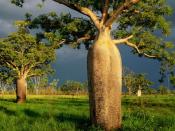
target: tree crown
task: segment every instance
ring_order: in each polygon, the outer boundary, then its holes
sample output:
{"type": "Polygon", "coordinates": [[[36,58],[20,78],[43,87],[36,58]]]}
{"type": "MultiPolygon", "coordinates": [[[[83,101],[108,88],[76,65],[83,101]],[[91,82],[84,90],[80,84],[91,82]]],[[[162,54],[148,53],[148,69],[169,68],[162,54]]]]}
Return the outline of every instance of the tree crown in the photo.
{"type": "MultiPolygon", "coordinates": [[[[93,41],[99,32],[106,28],[111,28],[111,38],[113,38],[115,44],[124,44],[128,46],[133,48],[132,52],[139,56],[143,56],[161,61],[161,70],[162,78],[164,77],[164,73],[167,69],[170,70],[171,79],[174,79],[173,74],[175,62],[174,43],[165,41],[162,37],[156,35],[157,32],[161,33],[165,36],[170,35],[170,22],[166,21],[166,16],[172,14],[172,9],[167,4],[167,0],[104,0],[99,1],[95,0],[52,0],[58,3],[68,7],[86,16],[81,18],[73,17],[69,14],[69,17],[60,17],[60,19],[56,19],[56,15],[52,16],[45,15],[45,22],[41,21],[36,22],[36,19],[34,20],[36,25],[43,25],[40,27],[46,31],[59,34],[65,39],[74,44],[84,43],[89,46],[93,41]],[[62,22],[66,24],[61,26],[44,26],[48,21],[51,23],[62,22]],[[61,21],[65,19],[67,21],[61,21]]],[[[21,5],[26,1],[22,0],[13,0],[14,4],[21,5]]],[[[39,16],[40,20],[44,17],[39,16]]]]}
{"type": "Polygon", "coordinates": [[[17,78],[22,77],[28,77],[33,76],[42,75],[51,71],[50,64],[55,58],[55,51],[53,47],[51,46],[47,46],[42,42],[37,42],[36,38],[31,35],[28,31],[26,27],[29,24],[23,21],[18,21],[15,23],[18,29],[18,31],[11,34],[6,38],[2,38],[0,42],[0,56],[1,60],[0,62],[1,70],[1,74],[12,76],[17,78]]]}

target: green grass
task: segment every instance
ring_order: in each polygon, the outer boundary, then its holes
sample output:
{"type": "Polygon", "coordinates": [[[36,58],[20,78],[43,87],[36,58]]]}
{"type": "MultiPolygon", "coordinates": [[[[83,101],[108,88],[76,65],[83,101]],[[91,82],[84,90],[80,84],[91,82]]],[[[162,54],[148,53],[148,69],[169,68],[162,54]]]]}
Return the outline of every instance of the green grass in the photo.
{"type": "Polygon", "coordinates": [[[122,101],[123,107],[123,128],[124,130],[139,131],[143,130],[144,131],[175,131],[175,96],[145,96],[140,98],[134,97],[123,97],[123,103],[122,101]]]}
{"type": "MultiPolygon", "coordinates": [[[[88,101],[87,97],[55,96],[29,96],[27,102],[24,104],[18,104],[14,103],[15,96],[0,96],[0,131],[81,131],[88,130],[97,131],[102,129],[96,128],[90,126],[89,121],[89,112],[88,101]]],[[[133,97],[124,96],[122,100],[123,118],[122,130],[127,131],[175,131],[175,96],[146,96],[139,98],[132,96],[133,97]]]]}

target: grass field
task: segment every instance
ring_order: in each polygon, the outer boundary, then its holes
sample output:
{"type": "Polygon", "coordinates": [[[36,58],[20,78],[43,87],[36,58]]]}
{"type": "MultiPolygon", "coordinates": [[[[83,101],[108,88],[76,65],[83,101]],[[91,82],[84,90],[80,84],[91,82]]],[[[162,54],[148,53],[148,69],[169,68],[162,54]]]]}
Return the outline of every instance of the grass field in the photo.
{"type": "MultiPolygon", "coordinates": [[[[81,97],[63,96],[29,96],[26,104],[18,104],[14,103],[15,96],[0,96],[0,131],[87,131],[101,131],[101,129],[89,126],[89,117],[88,100],[86,96],[81,97]]],[[[122,101],[123,117],[123,121],[122,130],[125,131],[175,131],[175,96],[146,96],[139,98],[134,96],[130,97],[126,96],[123,96],[122,101]]]]}

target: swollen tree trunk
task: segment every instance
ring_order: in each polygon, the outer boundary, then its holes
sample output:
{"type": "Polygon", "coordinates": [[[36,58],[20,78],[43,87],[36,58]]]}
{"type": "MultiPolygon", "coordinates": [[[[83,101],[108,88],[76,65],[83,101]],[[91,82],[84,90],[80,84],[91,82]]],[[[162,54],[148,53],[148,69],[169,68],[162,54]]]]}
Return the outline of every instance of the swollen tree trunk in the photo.
{"type": "Polygon", "coordinates": [[[142,93],[140,85],[139,84],[139,88],[137,92],[137,96],[140,97],[141,97],[142,93]]]}
{"type": "Polygon", "coordinates": [[[16,99],[17,103],[22,103],[26,101],[26,97],[27,85],[26,81],[24,77],[21,77],[17,79],[16,86],[16,99]]]}
{"type": "Polygon", "coordinates": [[[117,129],[121,127],[121,102],[122,70],[121,58],[120,54],[118,50],[114,44],[111,39],[110,32],[109,30],[105,30],[100,32],[94,44],[91,48],[88,53],[88,78],[89,90],[90,112],[90,117],[92,124],[99,125],[106,129],[107,130],[117,129]]]}
{"type": "Polygon", "coordinates": [[[141,89],[138,89],[137,94],[138,97],[142,97],[141,96],[142,92],[141,94],[141,89]]]}

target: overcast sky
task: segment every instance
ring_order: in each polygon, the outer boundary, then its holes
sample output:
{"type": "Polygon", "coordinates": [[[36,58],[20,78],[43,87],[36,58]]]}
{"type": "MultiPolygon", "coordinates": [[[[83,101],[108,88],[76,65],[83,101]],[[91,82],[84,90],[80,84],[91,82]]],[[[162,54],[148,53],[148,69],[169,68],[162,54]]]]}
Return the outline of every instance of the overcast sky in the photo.
{"type": "MultiPolygon", "coordinates": [[[[70,12],[74,14],[72,15],[80,15],[80,14],[56,3],[51,0],[47,0],[44,4],[43,8],[39,8],[35,5],[38,3],[41,3],[40,0],[26,0],[26,4],[25,2],[23,9],[10,4],[10,0],[0,0],[0,37],[4,37],[11,32],[15,31],[15,29],[13,23],[15,20],[19,20],[24,19],[24,15],[28,12],[34,14],[34,16],[52,11],[56,11],[57,13],[66,12],[70,12]]],[[[87,51],[83,48],[79,50],[75,49],[72,49],[68,47],[64,47],[64,48],[57,50],[57,61],[53,64],[54,69],[55,67],[56,73],[54,77],[60,79],[61,84],[63,81],[68,80],[87,81],[86,62],[87,51]]],[[[119,46],[120,49],[123,61],[123,65],[128,67],[132,70],[138,73],[147,73],[150,80],[157,82],[160,77],[159,73],[159,63],[155,61],[143,58],[139,58],[135,56],[130,53],[130,48],[123,46],[119,46]]],[[[171,17],[167,18],[173,23],[172,30],[172,35],[167,38],[168,40],[175,41],[175,12],[171,17]]],[[[175,7],[175,0],[169,0],[169,4],[173,7],[175,7]]]]}

